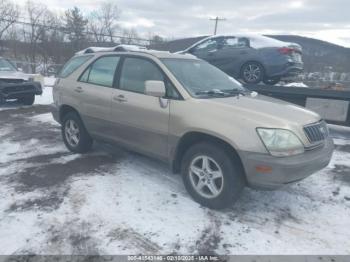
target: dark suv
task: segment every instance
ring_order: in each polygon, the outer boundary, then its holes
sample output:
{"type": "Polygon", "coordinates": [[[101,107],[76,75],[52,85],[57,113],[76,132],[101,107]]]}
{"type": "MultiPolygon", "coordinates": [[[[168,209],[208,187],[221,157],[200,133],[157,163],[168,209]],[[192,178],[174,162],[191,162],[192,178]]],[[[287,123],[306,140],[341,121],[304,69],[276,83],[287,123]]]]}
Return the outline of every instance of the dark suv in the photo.
{"type": "Polygon", "coordinates": [[[302,72],[303,68],[302,55],[302,49],[300,45],[293,43],[284,42],[263,36],[251,35],[229,35],[225,36],[211,36],[200,41],[180,53],[190,53],[202,59],[207,61],[233,77],[242,79],[245,83],[252,84],[256,84],[262,81],[266,84],[272,85],[278,83],[282,77],[287,77],[294,76],[302,72]]]}

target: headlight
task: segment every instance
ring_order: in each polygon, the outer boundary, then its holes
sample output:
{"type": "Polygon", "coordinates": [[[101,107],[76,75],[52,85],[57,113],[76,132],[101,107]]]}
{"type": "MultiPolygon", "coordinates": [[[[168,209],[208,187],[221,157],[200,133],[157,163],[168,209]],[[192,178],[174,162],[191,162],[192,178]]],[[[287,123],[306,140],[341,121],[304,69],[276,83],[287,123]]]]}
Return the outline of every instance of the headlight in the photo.
{"type": "Polygon", "coordinates": [[[280,157],[295,155],[300,154],[304,152],[304,145],[296,135],[291,131],[283,129],[277,129],[257,128],[257,131],[262,141],[267,149],[271,155],[275,156],[280,157]]]}

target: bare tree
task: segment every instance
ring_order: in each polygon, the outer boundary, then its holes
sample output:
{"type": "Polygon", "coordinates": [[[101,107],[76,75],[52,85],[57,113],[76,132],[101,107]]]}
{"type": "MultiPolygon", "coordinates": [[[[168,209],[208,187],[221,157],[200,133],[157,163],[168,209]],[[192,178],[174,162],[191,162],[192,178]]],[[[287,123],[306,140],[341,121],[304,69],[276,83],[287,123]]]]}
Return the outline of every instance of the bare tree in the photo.
{"type": "Polygon", "coordinates": [[[104,42],[109,38],[109,40],[112,44],[114,41],[113,36],[116,32],[119,27],[118,24],[118,20],[120,15],[120,11],[116,4],[111,2],[104,2],[97,11],[95,11],[90,14],[89,29],[92,33],[95,41],[99,43],[104,42]]]}
{"type": "Polygon", "coordinates": [[[20,12],[18,6],[16,5],[12,2],[8,0],[0,0],[0,39],[1,49],[2,47],[1,41],[3,38],[4,33],[17,21],[20,12]]]}
{"type": "Polygon", "coordinates": [[[45,27],[43,26],[45,23],[45,15],[47,14],[48,10],[46,6],[42,4],[28,0],[26,3],[25,8],[26,15],[27,15],[29,20],[28,25],[23,25],[23,35],[24,41],[29,43],[29,47],[25,55],[27,59],[30,63],[32,72],[35,73],[38,56],[38,45],[42,36],[45,32],[45,27]]]}
{"type": "Polygon", "coordinates": [[[165,42],[164,38],[156,34],[150,33],[149,32],[149,36],[148,38],[150,45],[154,45],[163,43],[165,42]]]}
{"type": "Polygon", "coordinates": [[[64,62],[65,56],[63,48],[64,48],[64,39],[65,35],[62,31],[63,25],[60,18],[56,14],[52,12],[47,12],[44,18],[45,20],[45,31],[41,34],[40,41],[40,54],[43,60],[44,69],[43,69],[46,74],[51,64],[60,64],[64,62]]]}
{"type": "Polygon", "coordinates": [[[121,39],[121,43],[124,44],[139,44],[139,40],[138,39],[139,37],[137,31],[133,28],[129,29],[124,29],[123,32],[123,38],[121,39]]]}

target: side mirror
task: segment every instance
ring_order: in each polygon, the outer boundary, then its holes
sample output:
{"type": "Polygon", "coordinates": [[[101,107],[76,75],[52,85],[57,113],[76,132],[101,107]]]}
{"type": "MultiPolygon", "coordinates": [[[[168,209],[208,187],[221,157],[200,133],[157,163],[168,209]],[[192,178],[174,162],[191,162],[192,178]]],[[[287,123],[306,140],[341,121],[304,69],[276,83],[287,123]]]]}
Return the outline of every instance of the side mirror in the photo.
{"type": "Polygon", "coordinates": [[[22,68],[18,68],[16,69],[20,72],[23,72],[23,69],[22,68]]]}
{"type": "Polygon", "coordinates": [[[145,82],[145,94],[150,96],[159,97],[164,97],[166,94],[166,90],[165,85],[163,81],[158,81],[148,80],[146,81],[145,82]]]}

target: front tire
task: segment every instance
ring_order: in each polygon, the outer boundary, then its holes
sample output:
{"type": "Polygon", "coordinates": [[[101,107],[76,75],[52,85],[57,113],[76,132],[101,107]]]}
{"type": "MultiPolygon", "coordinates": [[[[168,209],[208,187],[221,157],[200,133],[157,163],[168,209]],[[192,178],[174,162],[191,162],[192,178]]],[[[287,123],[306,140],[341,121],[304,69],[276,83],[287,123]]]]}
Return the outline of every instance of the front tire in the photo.
{"type": "Polygon", "coordinates": [[[264,69],[262,65],[256,62],[248,62],[242,66],[241,73],[241,77],[244,82],[248,84],[257,84],[261,82],[263,80],[264,76],[264,69]]]}
{"type": "Polygon", "coordinates": [[[188,192],[194,200],[204,206],[214,209],[222,209],[231,206],[239,197],[245,185],[245,181],[243,171],[238,161],[230,158],[227,152],[220,147],[210,143],[200,143],[191,147],[185,154],[182,161],[181,171],[184,184],[188,192]]]}
{"type": "Polygon", "coordinates": [[[69,112],[71,113],[66,114],[63,118],[61,129],[63,140],[67,148],[71,151],[75,153],[85,153],[89,151],[92,147],[93,141],[86,129],[83,123],[78,114],[74,112],[69,112]]]}

